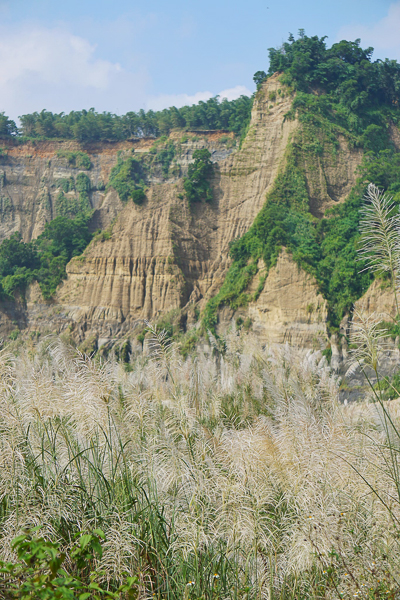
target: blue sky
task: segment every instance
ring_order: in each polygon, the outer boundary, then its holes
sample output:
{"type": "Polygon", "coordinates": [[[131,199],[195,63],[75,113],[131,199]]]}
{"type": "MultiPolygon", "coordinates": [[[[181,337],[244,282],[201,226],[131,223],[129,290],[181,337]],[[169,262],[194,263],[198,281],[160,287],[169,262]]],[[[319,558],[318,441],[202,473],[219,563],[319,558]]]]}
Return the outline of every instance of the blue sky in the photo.
{"type": "Polygon", "coordinates": [[[121,114],[131,110],[179,106],[218,94],[231,98],[254,91],[252,77],[255,71],[268,69],[268,48],[277,46],[286,40],[289,32],[295,33],[303,27],[308,35],[327,35],[329,45],[339,40],[361,37],[363,46],[375,46],[375,58],[400,58],[400,1],[372,0],[239,0],[168,0],[68,0],[64,2],[52,0],[0,0],[0,110],[12,117],[44,108],[57,112],[93,107],[121,114]]]}

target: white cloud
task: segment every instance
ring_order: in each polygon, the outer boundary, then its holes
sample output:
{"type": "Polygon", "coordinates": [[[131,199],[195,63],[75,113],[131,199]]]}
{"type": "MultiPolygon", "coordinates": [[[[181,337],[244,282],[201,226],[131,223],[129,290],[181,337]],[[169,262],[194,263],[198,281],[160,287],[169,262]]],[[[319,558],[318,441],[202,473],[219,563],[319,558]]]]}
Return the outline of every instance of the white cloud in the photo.
{"type": "Polygon", "coordinates": [[[83,38],[72,34],[64,29],[50,29],[42,27],[25,28],[15,31],[0,30],[0,109],[13,118],[21,114],[45,108],[57,112],[85,108],[93,106],[98,110],[107,110],[121,112],[144,105],[145,99],[145,89],[148,79],[146,73],[139,69],[135,73],[124,70],[120,64],[97,58],[95,54],[97,48],[83,38]]]}
{"type": "MultiPolygon", "coordinates": [[[[147,89],[150,80],[146,70],[141,67],[139,58],[135,59],[129,71],[118,63],[98,58],[96,54],[98,49],[84,38],[74,35],[65,28],[47,28],[38,26],[30,27],[25,26],[12,31],[0,26],[0,112],[4,110],[9,117],[16,119],[20,115],[45,109],[55,112],[67,112],[84,108],[95,107],[97,111],[108,111],[120,114],[143,107],[158,110],[174,105],[178,107],[194,104],[202,100],[207,100],[216,94],[210,91],[199,92],[192,95],[186,94],[149,96],[147,89]]],[[[239,85],[219,93],[220,97],[231,100],[238,97],[242,94],[251,95],[250,91],[244,86],[239,85]]]]}
{"type": "Polygon", "coordinates": [[[399,35],[400,25],[400,2],[398,1],[390,5],[387,16],[370,26],[358,25],[347,26],[340,29],[338,36],[339,41],[342,39],[353,40],[360,37],[362,47],[370,46],[375,47],[374,58],[393,58],[400,59],[400,39],[399,35]]]}
{"type": "Polygon", "coordinates": [[[179,108],[186,105],[191,105],[199,102],[200,101],[205,101],[215,95],[208,91],[203,92],[198,92],[194,95],[182,94],[172,95],[162,94],[157,96],[153,96],[148,99],[146,103],[146,109],[159,110],[173,106],[179,108]]]}
{"type": "Polygon", "coordinates": [[[252,95],[252,92],[244,86],[242,85],[238,85],[233,88],[227,89],[222,91],[217,95],[219,95],[221,99],[225,98],[228,100],[233,100],[239,98],[241,95],[250,96],[252,95]]]}
{"type": "Polygon", "coordinates": [[[184,94],[170,95],[160,95],[149,98],[146,104],[146,109],[161,110],[164,108],[174,106],[178,108],[187,105],[192,105],[197,103],[200,101],[206,101],[216,95],[219,95],[221,99],[226,98],[229,100],[233,100],[243,95],[251,96],[252,92],[242,85],[239,85],[232,88],[224,90],[216,94],[209,91],[199,92],[193,95],[184,94]]]}
{"type": "Polygon", "coordinates": [[[4,35],[0,37],[0,85],[6,86],[18,79],[31,75],[35,75],[41,78],[43,82],[56,85],[63,84],[93,87],[97,89],[105,89],[108,85],[112,75],[121,71],[120,64],[92,58],[96,47],[90,45],[88,41],[65,31],[55,29],[51,30],[40,28],[32,30],[4,35]]]}

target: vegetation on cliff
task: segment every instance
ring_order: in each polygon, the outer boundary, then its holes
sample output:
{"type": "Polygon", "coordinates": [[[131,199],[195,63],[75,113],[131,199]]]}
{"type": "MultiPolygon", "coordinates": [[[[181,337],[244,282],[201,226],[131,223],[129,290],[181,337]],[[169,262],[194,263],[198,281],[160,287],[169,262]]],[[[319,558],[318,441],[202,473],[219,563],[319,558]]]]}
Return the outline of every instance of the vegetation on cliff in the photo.
{"type": "Polygon", "coordinates": [[[110,176],[108,186],[114,188],[117,192],[121,200],[125,202],[130,198],[136,204],[142,204],[145,197],[144,189],[145,185],[144,179],[145,175],[143,164],[138,160],[131,156],[124,159],[120,156],[116,165],[112,170],[110,176]]]}
{"type": "MultiPolygon", "coordinates": [[[[308,37],[301,31],[297,40],[292,36],[280,49],[270,49],[270,75],[280,71],[282,83],[297,91],[291,110],[286,116],[287,120],[298,116],[300,128],[288,149],[284,168],[278,176],[263,208],[257,216],[250,230],[240,239],[233,242],[230,252],[233,263],[219,292],[208,304],[204,312],[204,326],[214,331],[217,320],[217,307],[228,303],[233,309],[253,299],[245,290],[258,270],[258,260],[262,258],[268,270],[275,262],[282,246],[286,247],[300,266],[315,277],[321,292],[328,302],[330,329],[337,329],[344,314],[366,290],[372,280],[372,273],[363,272],[356,253],[360,208],[367,184],[371,182],[383,187],[394,195],[396,205],[400,203],[400,156],[390,138],[390,127],[399,122],[400,82],[400,65],[395,61],[371,61],[372,48],[361,49],[358,40],[351,42],[343,41],[327,49],[324,38],[308,37]],[[324,218],[318,219],[310,213],[307,185],[307,172],[320,168],[321,157],[338,153],[338,136],[343,136],[350,146],[363,148],[365,154],[357,183],[344,203],[327,212],[324,218]]],[[[267,75],[263,72],[256,73],[259,84],[267,75]]],[[[255,296],[263,289],[263,277],[255,296]]]]}
{"type": "Polygon", "coordinates": [[[89,243],[92,237],[88,225],[91,216],[88,212],[79,214],[74,218],[59,216],[45,226],[44,232],[34,241],[27,243],[23,242],[19,233],[14,234],[0,245],[0,291],[4,299],[13,299],[16,293],[20,296],[24,297],[28,285],[34,281],[39,283],[44,299],[50,299],[54,294],[57,287],[66,276],[66,264],[75,256],[80,255],[89,243]]]}
{"type": "Polygon", "coordinates": [[[76,140],[82,144],[103,141],[116,141],[129,139],[135,137],[157,137],[168,134],[172,129],[193,130],[213,130],[220,129],[234,132],[237,135],[241,135],[250,120],[251,109],[253,100],[246,96],[230,101],[215,97],[197,104],[180,108],[173,107],[159,111],[147,111],[129,112],[121,116],[106,112],[98,114],[94,109],[55,114],[46,110],[20,116],[21,127],[17,128],[16,123],[0,112],[0,138],[41,139],[55,139],[76,140]]]}
{"type": "Polygon", "coordinates": [[[189,204],[204,201],[210,203],[213,197],[210,181],[213,171],[213,165],[211,161],[211,153],[206,149],[198,149],[193,152],[193,156],[194,162],[189,165],[188,170],[188,174],[184,181],[183,185],[189,204]]]}
{"type": "Polygon", "coordinates": [[[373,48],[361,49],[359,39],[354,42],[342,41],[327,49],[325,41],[326,37],[318,38],[318,36],[308,37],[301,29],[297,41],[291,34],[288,41],[279,48],[269,50],[269,75],[278,72],[283,74],[282,82],[293,86],[296,90],[307,93],[312,93],[318,98],[324,97],[323,103],[329,106],[329,99],[337,104],[337,118],[341,119],[352,116],[353,127],[370,125],[370,120],[374,117],[383,124],[381,113],[383,107],[395,108],[400,100],[400,64],[395,60],[371,60],[373,48]],[[362,123],[363,116],[367,118],[368,123],[362,123]],[[377,114],[370,114],[376,110],[377,114]],[[357,120],[355,114],[361,120],[357,120]]]}
{"type": "Polygon", "coordinates": [[[59,158],[66,158],[69,166],[80,169],[90,170],[92,165],[89,156],[85,152],[79,151],[71,151],[61,150],[56,153],[59,158]]]}

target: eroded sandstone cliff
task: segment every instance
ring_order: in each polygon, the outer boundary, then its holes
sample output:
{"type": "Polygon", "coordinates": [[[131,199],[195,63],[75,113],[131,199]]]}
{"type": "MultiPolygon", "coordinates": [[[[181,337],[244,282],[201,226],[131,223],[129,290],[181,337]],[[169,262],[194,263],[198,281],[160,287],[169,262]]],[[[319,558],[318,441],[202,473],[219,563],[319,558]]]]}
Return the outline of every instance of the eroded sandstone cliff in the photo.
{"type": "MultiPolygon", "coordinates": [[[[289,143],[299,131],[298,120],[285,118],[293,101],[292,95],[281,87],[278,76],[268,79],[256,95],[249,129],[240,149],[231,136],[221,133],[189,134],[182,140],[182,133],[173,133],[170,138],[178,144],[175,175],[165,181],[154,172],[147,191],[145,204],[123,203],[114,189],[106,188],[111,170],[120,155],[151,152],[153,139],[84,148],[92,164],[91,170],[84,170],[91,182],[90,202],[94,211],[92,229],[109,229],[109,235],[97,235],[81,257],[73,259],[67,266],[68,277],[60,287],[53,303],[44,303],[37,285],[29,290],[23,321],[18,317],[21,326],[30,331],[70,331],[79,342],[93,336],[105,343],[111,343],[130,334],[141,319],[155,319],[173,309],[204,308],[205,304],[220,288],[230,263],[229,244],[248,230],[263,205],[279,171],[284,168],[289,143]],[[189,206],[184,196],[182,181],[195,148],[209,148],[215,166],[212,184],[214,199],[212,203],[189,206]]],[[[26,241],[40,234],[46,222],[54,218],[59,180],[77,176],[81,169],[72,166],[59,153],[82,151],[76,144],[48,142],[9,147],[7,158],[0,163],[1,199],[1,239],[19,230],[26,241]]],[[[253,327],[261,339],[310,346],[326,336],[326,305],[314,281],[294,264],[284,251],[276,265],[269,273],[258,299],[237,313],[252,319],[253,327]]],[[[340,139],[336,153],[325,153],[304,163],[312,213],[318,216],[335,203],[343,200],[354,184],[362,153],[351,149],[340,139]]],[[[9,331],[17,319],[10,312],[3,311],[3,333],[9,331]]],[[[225,309],[220,315],[220,329],[228,326],[233,312],[225,309]]]]}

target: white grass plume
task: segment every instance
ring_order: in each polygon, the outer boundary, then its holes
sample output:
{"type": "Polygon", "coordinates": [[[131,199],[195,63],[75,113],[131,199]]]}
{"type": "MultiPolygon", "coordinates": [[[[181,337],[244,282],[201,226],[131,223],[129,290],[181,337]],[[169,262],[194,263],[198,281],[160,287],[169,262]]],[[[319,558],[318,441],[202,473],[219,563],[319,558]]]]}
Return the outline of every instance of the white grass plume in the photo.
{"type": "Polygon", "coordinates": [[[361,219],[360,224],[361,240],[359,252],[361,258],[367,261],[367,267],[376,272],[388,271],[392,274],[396,270],[399,251],[398,247],[399,227],[399,215],[391,197],[380,190],[371,182],[368,186],[364,204],[360,212],[361,219]]]}

